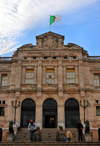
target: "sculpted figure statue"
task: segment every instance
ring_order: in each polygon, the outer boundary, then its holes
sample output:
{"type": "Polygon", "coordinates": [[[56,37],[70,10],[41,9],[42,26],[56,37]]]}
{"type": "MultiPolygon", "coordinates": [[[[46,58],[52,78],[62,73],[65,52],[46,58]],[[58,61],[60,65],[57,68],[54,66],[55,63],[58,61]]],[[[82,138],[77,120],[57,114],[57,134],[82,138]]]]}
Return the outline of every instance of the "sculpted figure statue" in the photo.
{"type": "Polygon", "coordinates": [[[85,133],[90,133],[90,128],[89,121],[87,119],[85,122],[85,133]]]}
{"type": "Polygon", "coordinates": [[[9,124],[9,133],[12,134],[14,133],[13,126],[13,121],[10,121],[9,124]]]}

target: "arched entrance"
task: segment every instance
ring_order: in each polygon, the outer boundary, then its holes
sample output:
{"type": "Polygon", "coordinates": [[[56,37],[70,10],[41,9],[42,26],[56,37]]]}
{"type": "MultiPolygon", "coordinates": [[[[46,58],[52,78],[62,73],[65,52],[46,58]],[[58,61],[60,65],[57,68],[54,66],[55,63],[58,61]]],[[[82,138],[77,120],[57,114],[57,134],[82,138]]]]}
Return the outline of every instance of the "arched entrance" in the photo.
{"type": "Polygon", "coordinates": [[[32,120],[35,121],[35,106],[36,108],[34,100],[30,99],[26,99],[22,102],[21,107],[21,127],[25,128],[29,126],[28,125],[30,121],[30,119],[34,119],[32,120]]]}
{"type": "Polygon", "coordinates": [[[48,98],[50,99],[46,99],[43,104],[43,128],[56,128],[57,126],[57,103],[54,99],[48,98]]]}
{"type": "Polygon", "coordinates": [[[71,99],[66,100],[65,105],[65,127],[68,128],[76,128],[79,120],[79,104],[77,100],[73,98],[69,98],[71,99]]]}

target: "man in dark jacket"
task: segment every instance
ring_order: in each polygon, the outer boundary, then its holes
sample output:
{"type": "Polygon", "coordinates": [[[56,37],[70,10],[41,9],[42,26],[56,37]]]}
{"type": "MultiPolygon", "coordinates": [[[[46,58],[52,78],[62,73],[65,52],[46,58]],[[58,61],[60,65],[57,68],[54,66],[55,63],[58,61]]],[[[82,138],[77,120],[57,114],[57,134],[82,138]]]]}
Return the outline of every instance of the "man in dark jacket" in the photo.
{"type": "Polygon", "coordinates": [[[77,126],[78,132],[78,141],[80,141],[81,140],[82,142],[82,133],[83,125],[81,124],[81,120],[79,120],[79,122],[77,126]]]}
{"type": "Polygon", "coordinates": [[[30,131],[30,140],[33,141],[33,136],[31,135],[35,135],[34,136],[35,141],[37,141],[37,138],[35,133],[36,127],[35,122],[34,124],[32,119],[31,118],[29,125],[28,124],[28,128],[30,131]]]}

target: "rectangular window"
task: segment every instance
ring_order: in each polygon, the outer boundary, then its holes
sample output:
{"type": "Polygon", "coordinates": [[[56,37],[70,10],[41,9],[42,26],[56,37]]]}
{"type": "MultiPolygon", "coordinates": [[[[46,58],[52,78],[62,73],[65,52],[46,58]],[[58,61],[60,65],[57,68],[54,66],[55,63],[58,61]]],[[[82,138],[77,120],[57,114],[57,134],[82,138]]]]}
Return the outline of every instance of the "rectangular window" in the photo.
{"type": "Polygon", "coordinates": [[[96,74],[94,74],[94,86],[99,86],[100,84],[100,74],[98,73],[96,74]]]}
{"type": "Polygon", "coordinates": [[[75,83],[75,70],[73,69],[67,69],[66,72],[66,83],[68,84],[75,83]]]}
{"type": "Polygon", "coordinates": [[[46,84],[54,84],[54,70],[52,69],[48,70],[50,69],[46,70],[46,84]]]}
{"type": "Polygon", "coordinates": [[[96,106],[96,116],[100,116],[100,106],[96,106]]]}
{"type": "Polygon", "coordinates": [[[4,116],[5,110],[5,108],[4,107],[0,107],[0,116],[4,116]]]}
{"type": "Polygon", "coordinates": [[[29,84],[33,84],[34,82],[34,70],[28,69],[26,71],[26,82],[24,83],[29,84]]]}
{"type": "Polygon", "coordinates": [[[2,74],[1,77],[1,82],[2,86],[7,86],[7,74],[2,74]]]}

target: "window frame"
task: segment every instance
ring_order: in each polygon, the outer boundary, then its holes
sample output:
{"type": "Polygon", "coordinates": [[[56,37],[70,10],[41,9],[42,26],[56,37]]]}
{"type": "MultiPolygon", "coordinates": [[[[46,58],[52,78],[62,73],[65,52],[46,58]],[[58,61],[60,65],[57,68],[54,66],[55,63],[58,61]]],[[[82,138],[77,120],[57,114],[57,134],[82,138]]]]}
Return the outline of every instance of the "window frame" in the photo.
{"type": "Polygon", "coordinates": [[[96,81],[96,85],[94,82],[94,86],[96,86],[100,86],[100,73],[93,73],[93,82],[96,81]],[[94,79],[94,75],[95,76],[98,75],[98,79],[94,79]],[[98,80],[99,84],[99,85],[97,83],[98,80]]]}
{"type": "Polygon", "coordinates": [[[34,84],[34,69],[26,69],[26,75],[25,75],[25,83],[27,85],[27,84],[34,84]],[[32,75],[33,72],[33,75],[32,75]],[[29,76],[27,77],[27,76],[29,76]],[[33,76],[33,77],[32,76],[33,76]]]}
{"type": "Polygon", "coordinates": [[[100,116],[100,106],[96,106],[96,116],[100,116]],[[97,112],[97,108],[99,108],[99,110],[97,112]],[[99,113],[99,114],[98,115],[98,113],[99,113]]]}
{"type": "Polygon", "coordinates": [[[66,71],[66,84],[75,84],[75,70],[74,68],[67,68],[66,71]],[[73,72],[74,74],[72,74],[73,72]],[[67,78],[67,76],[68,76],[68,77],[67,78]],[[74,82],[73,83],[73,81],[74,81],[74,82]]]}
{"type": "Polygon", "coordinates": [[[1,74],[1,85],[2,87],[6,87],[8,83],[8,78],[8,74],[1,74]],[[5,76],[7,77],[7,78],[3,80],[2,77],[5,76]],[[4,80],[4,84],[2,83],[4,80]],[[6,85],[5,83],[6,80],[6,85]]]}
{"type": "Polygon", "coordinates": [[[46,84],[50,85],[55,84],[55,74],[54,69],[46,69],[46,84]],[[50,77],[51,74],[51,78],[50,77]],[[51,79],[51,83],[50,82],[51,79]],[[52,73],[53,73],[53,74],[52,75],[52,73]]]}

